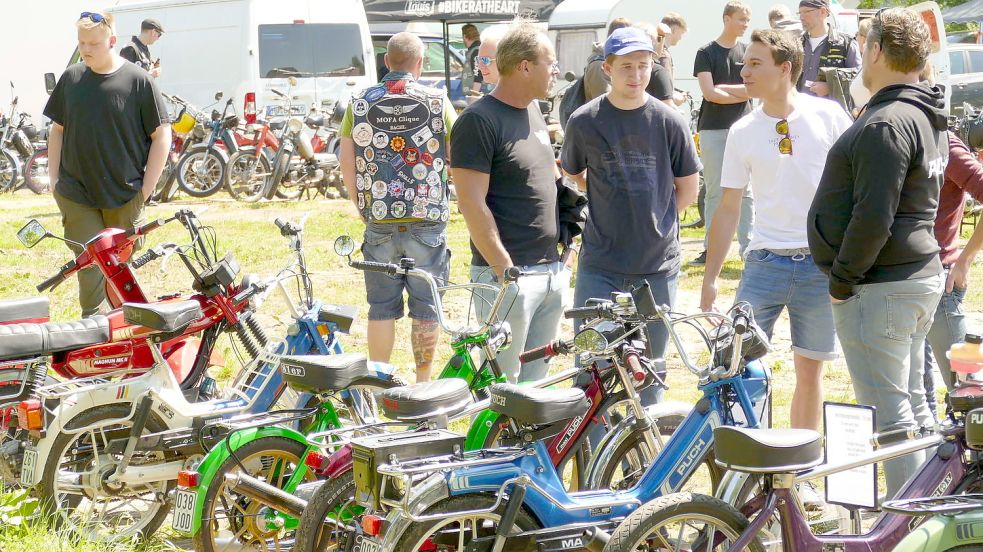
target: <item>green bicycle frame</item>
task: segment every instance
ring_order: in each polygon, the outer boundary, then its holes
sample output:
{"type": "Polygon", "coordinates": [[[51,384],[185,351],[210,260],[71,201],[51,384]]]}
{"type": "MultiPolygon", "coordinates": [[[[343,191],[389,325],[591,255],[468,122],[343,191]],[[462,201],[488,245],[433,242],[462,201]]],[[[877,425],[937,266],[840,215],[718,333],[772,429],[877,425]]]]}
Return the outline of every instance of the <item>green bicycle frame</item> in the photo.
{"type": "MultiPolygon", "coordinates": [[[[293,493],[306,478],[309,469],[303,461],[307,454],[321,449],[309,442],[303,433],[281,426],[265,426],[234,431],[208,452],[196,469],[199,475],[198,485],[195,489],[196,497],[191,536],[198,534],[201,528],[205,498],[221,466],[241,447],[255,440],[273,436],[291,439],[305,445],[304,457],[282,487],[286,492],[293,493]]],[[[451,345],[453,354],[439,374],[438,379],[456,378],[465,380],[475,394],[495,383],[506,382],[507,378],[500,371],[488,351],[488,332],[478,335],[458,337],[451,345]],[[476,367],[471,355],[471,348],[480,348],[485,352],[486,360],[480,368],[476,367]]],[[[466,435],[465,446],[466,450],[481,450],[500,415],[486,408],[475,416],[466,435]]],[[[342,423],[333,405],[327,401],[322,403],[309,429],[310,434],[341,428],[342,423]]],[[[268,509],[267,514],[268,522],[289,531],[297,528],[299,520],[285,513],[268,509]]]]}

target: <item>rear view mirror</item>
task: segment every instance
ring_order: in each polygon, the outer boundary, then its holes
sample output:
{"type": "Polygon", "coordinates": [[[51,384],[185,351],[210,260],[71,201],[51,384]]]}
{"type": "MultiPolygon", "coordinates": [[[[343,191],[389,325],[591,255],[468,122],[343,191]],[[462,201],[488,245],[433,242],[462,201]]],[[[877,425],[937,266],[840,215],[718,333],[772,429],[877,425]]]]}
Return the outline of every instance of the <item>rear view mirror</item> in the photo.
{"type": "Polygon", "coordinates": [[[604,352],[608,345],[608,341],[602,333],[593,328],[587,328],[580,331],[574,338],[574,344],[578,352],[585,352],[598,354],[604,352]]]}
{"type": "Polygon", "coordinates": [[[337,237],[334,243],[334,251],[340,256],[348,257],[354,252],[355,246],[354,240],[351,236],[345,235],[337,237]]]}
{"type": "Polygon", "coordinates": [[[28,223],[17,232],[17,237],[20,242],[27,247],[31,248],[50,235],[48,232],[39,221],[35,219],[31,219],[28,223]]]}
{"type": "Polygon", "coordinates": [[[45,73],[44,75],[45,89],[47,94],[51,95],[56,85],[56,78],[54,73],[45,73]]]}
{"type": "Polygon", "coordinates": [[[576,75],[571,71],[567,71],[564,76],[564,79],[568,82],[574,82],[576,79],[576,75]]]}
{"type": "Polygon", "coordinates": [[[216,93],[214,97],[216,101],[219,101],[224,95],[225,94],[221,91],[220,91],[216,93]]]}

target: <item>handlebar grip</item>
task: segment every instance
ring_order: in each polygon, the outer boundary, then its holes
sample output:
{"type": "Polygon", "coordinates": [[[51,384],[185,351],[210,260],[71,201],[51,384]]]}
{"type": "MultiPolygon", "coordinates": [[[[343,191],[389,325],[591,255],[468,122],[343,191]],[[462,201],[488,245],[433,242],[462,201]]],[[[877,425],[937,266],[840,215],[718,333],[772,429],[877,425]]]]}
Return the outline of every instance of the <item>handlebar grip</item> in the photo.
{"type": "Polygon", "coordinates": [[[883,447],[919,437],[931,432],[932,428],[922,427],[917,428],[902,428],[873,435],[870,440],[872,445],[876,448],[883,447]]]}
{"type": "Polygon", "coordinates": [[[523,352],[519,356],[520,363],[528,363],[545,358],[549,358],[567,352],[569,348],[567,344],[560,340],[557,340],[540,347],[523,352]]]}
{"type": "Polygon", "coordinates": [[[589,307],[580,307],[568,309],[564,311],[564,317],[567,319],[584,319],[599,318],[601,315],[601,307],[597,306],[591,306],[589,307]]]}
{"type": "Polygon", "coordinates": [[[48,290],[54,287],[62,282],[65,278],[64,271],[60,271],[60,272],[53,276],[49,278],[37,286],[38,292],[43,292],[48,290]]]}
{"type": "Polygon", "coordinates": [[[287,223],[281,219],[279,218],[275,218],[274,223],[277,227],[279,229],[282,231],[284,227],[287,223]]]}
{"type": "Polygon", "coordinates": [[[135,235],[143,235],[161,226],[166,223],[165,219],[159,218],[141,226],[131,228],[127,231],[126,236],[131,237],[135,235]]]}
{"type": "Polygon", "coordinates": [[[522,275],[522,271],[517,267],[513,266],[506,269],[503,275],[505,282],[514,282],[522,275]]]}
{"type": "Polygon", "coordinates": [[[151,249],[146,252],[134,260],[129,263],[131,269],[138,269],[150,262],[160,257],[160,253],[155,249],[151,249]]]}
{"type": "Polygon", "coordinates": [[[734,318],[733,325],[735,335],[740,335],[745,333],[748,329],[750,322],[747,317],[743,315],[739,315],[734,318]]]}
{"type": "Polygon", "coordinates": [[[358,261],[354,260],[350,262],[350,266],[357,269],[367,271],[379,272],[395,276],[400,269],[397,265],[386,263],[382,263],[366,261],[358,261]]]}

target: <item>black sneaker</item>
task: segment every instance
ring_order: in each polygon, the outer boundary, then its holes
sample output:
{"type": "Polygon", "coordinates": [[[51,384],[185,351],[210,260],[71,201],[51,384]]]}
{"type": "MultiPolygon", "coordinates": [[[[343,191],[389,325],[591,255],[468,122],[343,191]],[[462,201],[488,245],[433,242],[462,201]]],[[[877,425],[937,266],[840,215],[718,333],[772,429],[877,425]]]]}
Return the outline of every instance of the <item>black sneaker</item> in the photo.
{"type": "Polygon", "coordinates": [[[691,266],[704,266],[706,263],[706,256],[707,254],[705,250],[699,254],[700,255],[692,260],[688,263],[691,266]]]}

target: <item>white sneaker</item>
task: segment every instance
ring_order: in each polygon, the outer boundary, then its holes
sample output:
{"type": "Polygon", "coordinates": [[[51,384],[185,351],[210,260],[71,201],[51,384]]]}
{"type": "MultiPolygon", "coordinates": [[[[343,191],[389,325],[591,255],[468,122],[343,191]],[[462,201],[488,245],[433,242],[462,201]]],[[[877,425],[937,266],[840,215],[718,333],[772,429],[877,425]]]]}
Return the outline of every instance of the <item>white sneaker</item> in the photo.
{"type": "Polygon", "coordinates": [[[803,507],[806,511],[813,512],[822,511],[826,505],[825,501],[811,481],[806,481],[798,484],[796,490],[803,507]]]}

